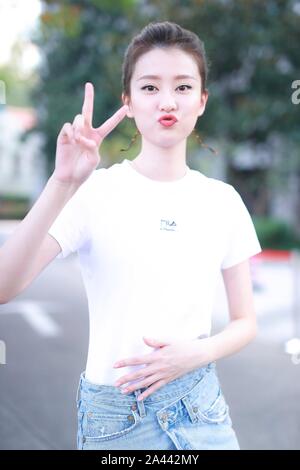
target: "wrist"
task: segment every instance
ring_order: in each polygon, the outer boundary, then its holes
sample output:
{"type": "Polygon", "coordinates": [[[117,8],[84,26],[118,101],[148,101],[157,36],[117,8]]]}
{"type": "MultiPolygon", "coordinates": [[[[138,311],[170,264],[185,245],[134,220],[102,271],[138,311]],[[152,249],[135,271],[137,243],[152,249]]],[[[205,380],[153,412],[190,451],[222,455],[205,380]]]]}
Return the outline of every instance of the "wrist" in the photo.
{"type": "Polygon", "coordinates": [[[193,357],[192,362],[194,363],[194,367],[192,368],[197,368],[202,367],[210,363],[215,361],[214,350],[214,345],[210,336],[205,338],[198,338],[194,341],[194,345],[195,347],[193,353],[193,357]]]}
{"type": "Polygon", "coordinates": [[[64,181],[61,180],[53,173],[48,180],[48,186],[55,188],[55,190],[59,191],[60,193],[64,193],[71,196],[75,193],[80,186],[80,184],[72,182],[64,181]]]}
{"type": "Polygon", "coordinates": [[[202,347],[203,352],[204,350],[204,359],[206,364],[211,363],[209,362],[214,362],[216,359],[215,343],[213,335],[209,337],[202,339],[199,340],[203,342],[202,347]]]}

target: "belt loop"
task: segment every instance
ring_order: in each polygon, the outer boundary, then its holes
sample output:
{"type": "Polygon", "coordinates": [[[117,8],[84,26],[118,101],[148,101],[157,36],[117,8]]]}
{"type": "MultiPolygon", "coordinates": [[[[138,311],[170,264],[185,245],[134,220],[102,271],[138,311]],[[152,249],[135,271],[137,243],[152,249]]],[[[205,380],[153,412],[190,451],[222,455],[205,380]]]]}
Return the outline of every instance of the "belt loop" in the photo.
{"type": "MultiPolygon", "coordinates": [[[[139,412],[141,418],[143,418],[147,415],[146,414],[144,403],[144,400],[138,401],[137,399],[137,404],[139,412]]],[[[141,394],[141,389],[138,389],[134,391],[136,398],[141,394]]]]}

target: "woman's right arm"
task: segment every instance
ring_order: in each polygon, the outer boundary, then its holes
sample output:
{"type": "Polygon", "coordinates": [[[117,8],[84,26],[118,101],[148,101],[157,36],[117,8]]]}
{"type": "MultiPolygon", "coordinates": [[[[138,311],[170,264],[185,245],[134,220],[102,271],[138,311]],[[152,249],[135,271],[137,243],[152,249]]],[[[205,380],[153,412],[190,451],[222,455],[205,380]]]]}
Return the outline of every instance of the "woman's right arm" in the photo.
{"type": "Polygon", "coordinates": [[[55,168],[40,196],[24,219],[19,224],[14,232],[0,249],[0,304],[7,303],[27,287],[50,261],[54,259],[61,249],[57,241],[49,235],[48,231],[66,204],[72,197],[78,189],[89,177],[98,165],[100,161],[99,148],[103,140],[126,115],[128,106],[122,106],[117,112],[98,128],[92,128],[92,122],[94,91],[92,84],[87,83],[85,89],[85,95],[82,113],[77,115],[72,124],[66,123],[61,130],[57,140],[55,168]]]}
{"type": "Polygon", "coordinates": [[[0,304],[7,303],[27,287],[49,262],[56,257],[60,250],[60,247],[57,241],[47,233],[49,229],[61,211],[64,206],[76,191],[76,187],[63,184],[56,180],[52,175],[49,179],[44,189],[32,208],[23,220],[22,220],[13,233],[0,249],[0,304]]]}

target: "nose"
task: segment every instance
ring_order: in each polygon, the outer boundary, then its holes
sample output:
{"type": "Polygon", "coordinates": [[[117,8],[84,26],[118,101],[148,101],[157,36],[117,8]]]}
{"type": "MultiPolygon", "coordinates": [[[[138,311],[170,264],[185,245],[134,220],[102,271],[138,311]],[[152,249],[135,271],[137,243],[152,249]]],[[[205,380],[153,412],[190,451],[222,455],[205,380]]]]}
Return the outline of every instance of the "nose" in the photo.
{"type": "Polygon", "coordinates": [[[164,111],[167,113],[171,112],[173,110],[177,109],[177,106],[174,100],[171,96],[167,96],[169,97],[165,97],[165,98],[161,103],[160,107],[160,111],[164,111]]]}
{"type": "Polygon", "coordinates": [[[161,112],[166,112],[164,113],[168,114],[176,110],[176,106],[175,105],[173,106],[169,105],[167,106],[161,106],[160,109],[161,112]]]}

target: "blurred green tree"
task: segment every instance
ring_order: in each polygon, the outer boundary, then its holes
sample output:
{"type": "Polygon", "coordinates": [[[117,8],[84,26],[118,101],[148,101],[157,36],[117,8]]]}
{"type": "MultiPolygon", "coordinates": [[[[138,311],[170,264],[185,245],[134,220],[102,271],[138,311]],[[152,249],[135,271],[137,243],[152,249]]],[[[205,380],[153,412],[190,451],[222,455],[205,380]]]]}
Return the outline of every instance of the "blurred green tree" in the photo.
{"type": "MultiPolygon", "coordinates": [[[[296,202],[295,225],[300,235],[300,137],[299,126],[300,106],[292,103],[293,81],[300,79],[300,4],[298,0],[245,0],[240,2],[232,0],[165,0],[163,8],[165,18],[172,20],[193,31],[204,41],[208,57],[211,62],[208,85],[210,95],[206,112],[197,125],[200,135],[211,138],[221,143],[220,153],[226,161],[227,180],[238,185],[239,180],[243,179],[240,189],[246,195],[256,195],[256,201],[266,201],[261,212],[267,212],[271,202],[272,192],[267,190],[271,187],[287,187],[288,175],[294,174],[294,198],[296,202]],[[261,166],[261,176],[255,171],[246,171],[239,176],[235,166],[234,151],[240,143],[246,143],[251,145],[258,161],[263,158],[261,150],[264,143],[270,152],[268,167],[261,166]]],[[[153,20],[158,17],[161,6],[159,0],[149,0],[145,3],[153,8],[149,19],[153,20]]],[[[249,205],[254,198],[248,197],[249,205]]]]}
{"type": "MultiPolygon", "coordinates": [[[[96,90],[95,101],[94,124],[98,125],[110,116],[121,104],[121,64],[124,51],[131,38],[150,21],[173,21],[197,33],[205,44],[208,56],[211,61],[208,87],[210,95],[206,112],[198,123],[200,135],[227,143],[221,150],[222,156],[227,162],[229,170],[233,166],[232,150],[240,143],[249,142],[255,146],[270,141],[275,137],[281,142],[280,159],[278,146],[271,166],[262,178],[257,178],[256,172],[246,178],[244,186],[258,191],[269,185],[286,183],[285,175],[287,168],[297,176],[300,194],[300,135],[298,128],[300,106],[292,103],[292,82],[300,77],[300,56],[299,52],[300,34],[300,9],[298,0],[245,0],[241,2],[230,0],[166,0],[162,3],[158,0],[120,0],[116,2],[105,0],[42,0],[43,6],[40,33],[36,40],[43,54],[43,60],[40,72],[40,82],[34,93],[34,99],[39,111],[39,128],[46,136],[45,147],[50,172],[53,168],[57,135],[64,122],[71,121],[81,109],[85,81],[93,81],[96,90]]],[[[112,139],[108,136],[111,161],[120,157],[114,143],[123,139],[126,146],[133,129],[127,119],[116,129],[112,139]]],[[[228,181],[234,176],[228,171],[228,181]]]]}
{"type": "MultiPolygon", "coordinates": [[[[49,174],[54,170],[56,140],[60,129],[65,122],[72,122],[76,114],[81,113],[85,82],[90,81],[94,84],[95,90],[94,113],[94,126],[99,125],[112,115],[122,104],[121,97],[121,70],[120,63],[125,47],[124,36],[129,37],[133,19],[133,8],[134,0],[123,0],[115,3],[99,0],[64,1],[60,0],[43,0],[43,11],[41,15],[41,26],[39,32],[33,39],[40,49],[42,54],[42,62],[39,70],[40,76],[39,82],[32,94],[32,99],[38,113],[38,126],[30,132],[39,130],[45,137],[45,151],[48,163],[49,174]]],[[[116,131],[126,143],[126,126],[119,125],[116,131]]],[[[110,135],[106,140],[110,141],[110,135]]]]}

